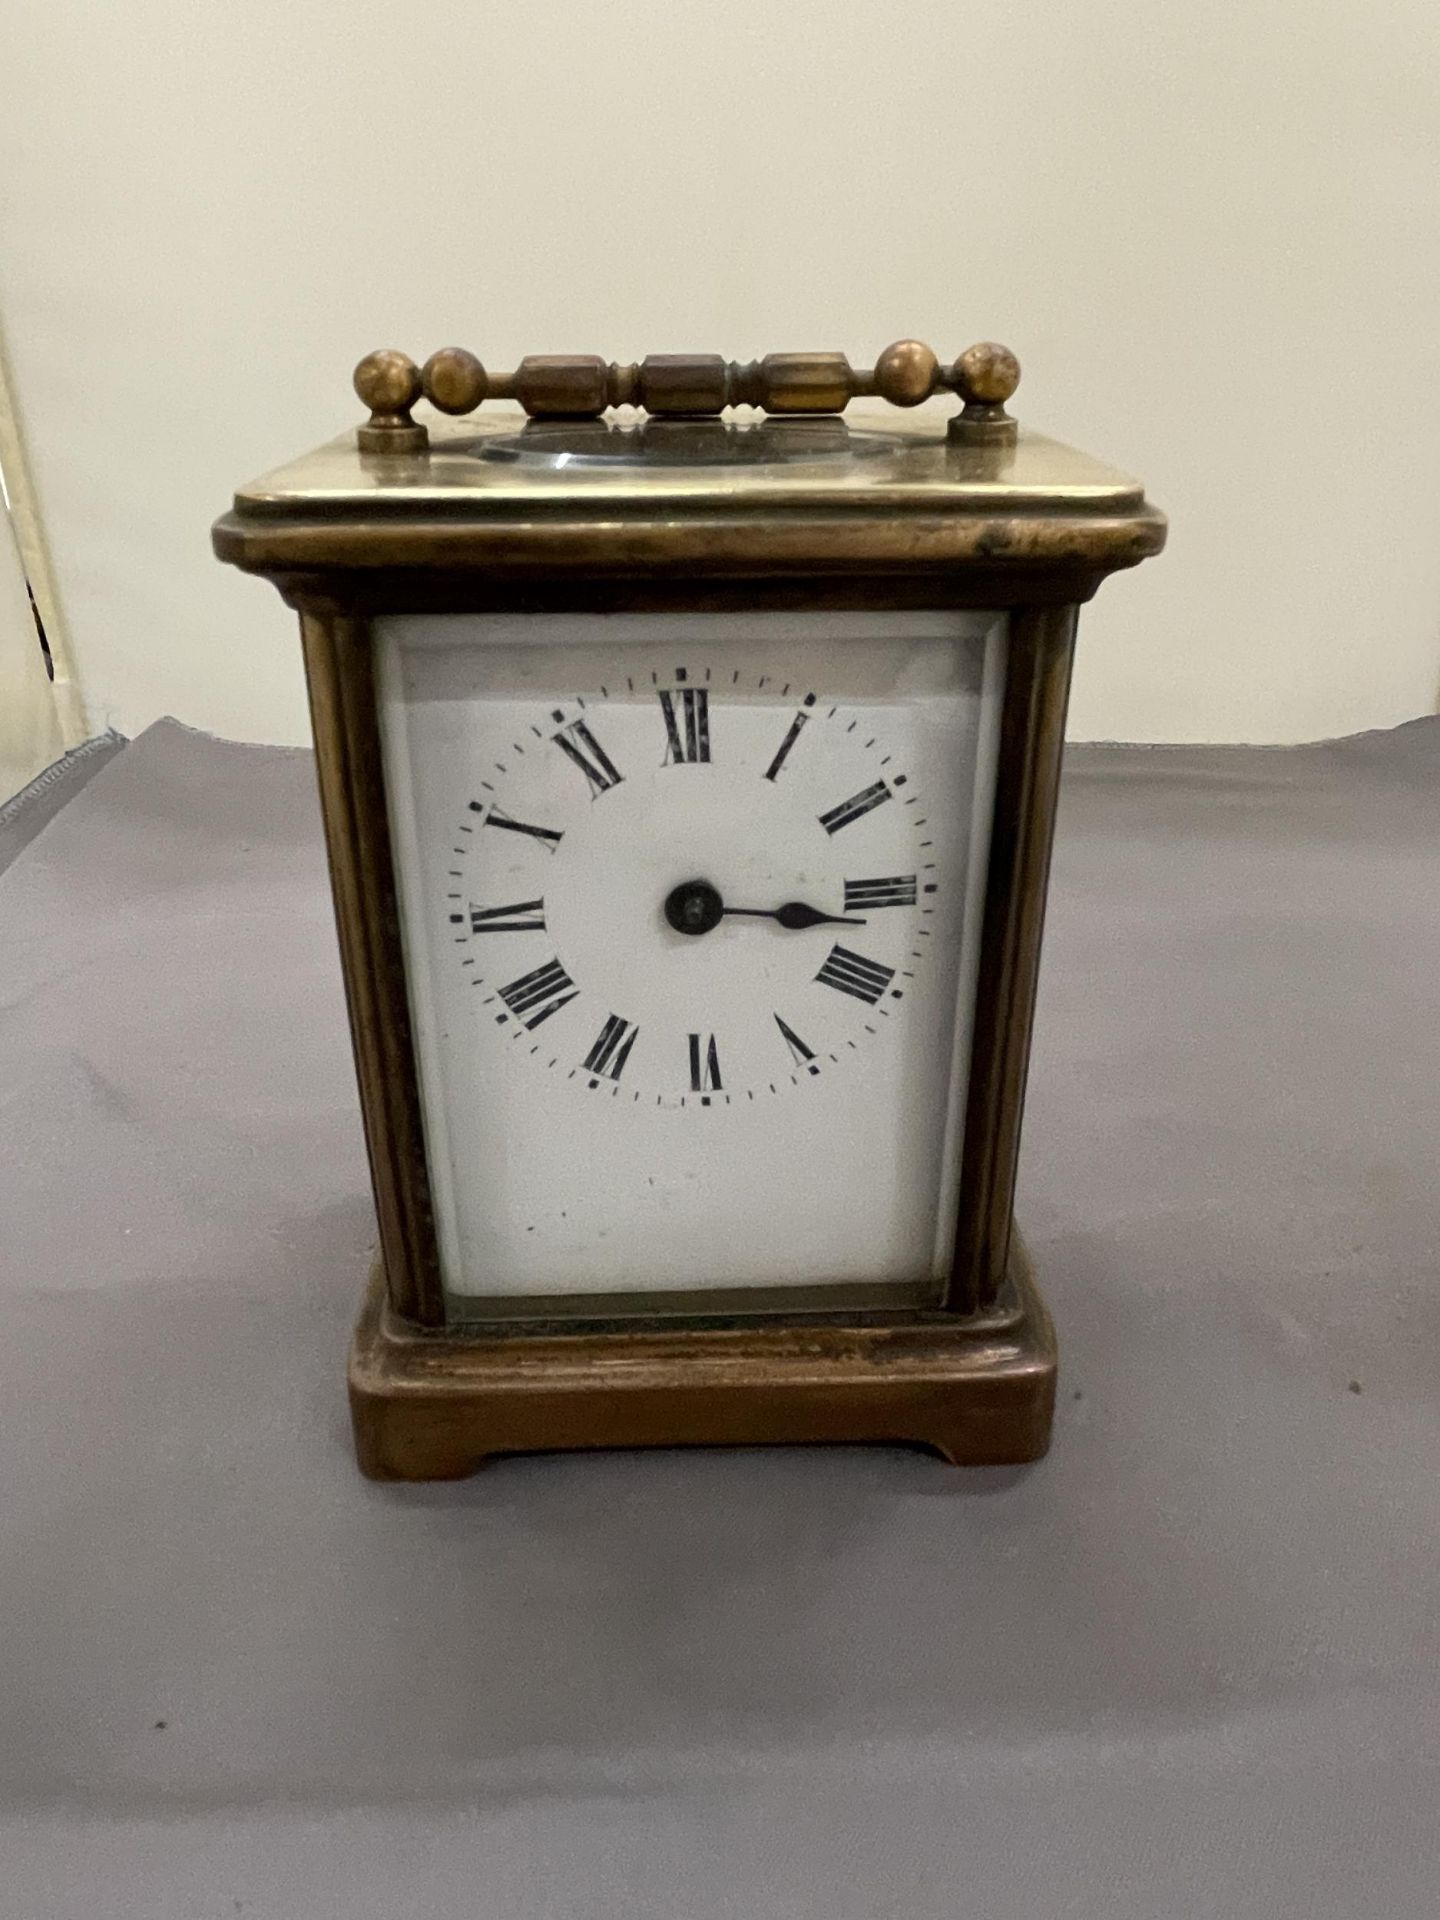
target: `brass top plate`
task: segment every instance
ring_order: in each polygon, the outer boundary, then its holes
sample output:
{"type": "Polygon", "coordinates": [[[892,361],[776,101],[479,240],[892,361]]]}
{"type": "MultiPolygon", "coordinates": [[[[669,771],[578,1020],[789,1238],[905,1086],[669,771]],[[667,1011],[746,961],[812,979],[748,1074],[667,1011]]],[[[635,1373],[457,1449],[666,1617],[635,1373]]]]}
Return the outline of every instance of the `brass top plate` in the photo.
{"type": "Polygon", "coordinates": [[[1157,519],[1138,481],[1061,443],[1023,429],[1010,446],[957,446],[945,436],[946,416],[939,407],[914,414],[857,411],[846,419],[528,421],[518,409],[497,409],[481,418],[430,423],[428,452],[395,457],[360,453],[353,431],[243,487],[235,497],[235,513],[243,519],[431,517],[472,522],[526,520],[536,514],[591,522],[598,513],[718,516],[777,516],[826,510],[870,514],[1096,514],[1157,519]]]}
{"type": "Polygon", "coordinates": [[[639,580],[676,592],[698,582],[903,577],[913,584],[939,576],[976,606],[1087,599],[1105,573],[1136,564],[1164,545],[1165,517],[1146,502],[1139,482],[1053,440],[1023,430],[1008,444],[958,444],[938,407],[840,418],[528,420],[516,409],[428,427],[428,445],[396,455],[363,452],[352,432],[244,488],[212,533],[216,554],[240,568],[286,581],[344,576],[347,593],[402,602],[425,575],[428,590],[474,595],[452,583],[484,576],[488,590],[528,582],[559,593],[564,582],[639,580]]]}

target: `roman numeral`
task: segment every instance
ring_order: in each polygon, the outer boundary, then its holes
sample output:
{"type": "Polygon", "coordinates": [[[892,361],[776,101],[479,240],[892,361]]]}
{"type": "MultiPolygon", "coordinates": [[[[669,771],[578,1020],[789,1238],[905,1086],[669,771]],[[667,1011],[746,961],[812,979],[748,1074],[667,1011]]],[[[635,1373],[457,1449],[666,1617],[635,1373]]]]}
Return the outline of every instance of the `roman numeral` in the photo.
{"type": "Polygon", "coordinates": [[[820,816],[820,824],[832,835],[892,797],[891,789],[884,780],[880,780],[820,816]]]}
{"type": "Polygon", "coordinates": [[[913,906],[917,900],[916,876],[910,875],[852,881],[846,880],[844,884],[844,907],[847,912],[860,909],[896,906],[913,906]]]}
{"type": "Polygon", "coordinates": [[[702,1050],[702,1035],[692,1033],[688,1036],[691,1091],[703,1093],[722,1090],[722,1086],[716,1041],[713,1035],[704,1037],[706,1044],[702,1050]]]}
{"type": "Polygon", "coordinates": [[[535,1028],[575,997],[578,991],[556,958],[525,975],[499,990],[500,997],[518,1020],[528,1029],[535,1028]]]}
{"type": "Polygon", "coordinates": [[[609,1077],[614,1081],[619,1081],[638,1033],[639,1027],[612,1013],[607,1019],[583,1063],[585,1070],[591,1074],[609,1077]]]}
{"type": "Polygon", "coordinates": [[[812,693],[806,696],[803,708],[795,713],[789,729],[764,777],[772,782],[776,779],[788,755],[798,739],[810,715],[808,709],[814,706],[816,696],[812,693]]]}
{"type": "Polygon", "coordinates": [[[484,803],[472,800],[469,804],[471,810],[485,815],[482,825],[502,829],[530,836],[538,840],[553,852],[563,836],[562,832],[522,822],[514,819],[495,806],[491,806],[487,814],[484,803]]]}
{"type": "MultiPolygon", "coordinates": [[[[620,782],[622,777],[590,731],[586,722],[582,719],[561,728],[552,739],[585,776],[593,799],[620,782]]],[[[564,716],[557,710],[553,717],[558,721],[564,716]]]]}
{"type": "Polygon", "coordinates": [[[667,736],[666,764],[710,763],[710,746],[707,689],[686,687],[679,692],[679,711],[676,706],[676,694],[669,690],[659,690],[658,697],[662,708],[667,736]]]}
{"type": "Polygon", "coordinates": [[[872,1005],[876,1003],[894,976],[894,971],[836,943],[816,977],[816,981],[858,998],[872,1005]]]}
{"type": "Polygon", "coordinates": [[[799,1066],[811,1061],[815,1058],[813,1050],[807,1046],[777,1013],[773,1016],[781,1034],[790,1052],[793,1064],[799,1066]]]}
{"type": "Polygon", "coordinates": [[[538,899],[509,906],[482,910],[472,905],[470,909],[471,933],[502,931],[535,931],[544,930],[543,900],[538,899]]]}

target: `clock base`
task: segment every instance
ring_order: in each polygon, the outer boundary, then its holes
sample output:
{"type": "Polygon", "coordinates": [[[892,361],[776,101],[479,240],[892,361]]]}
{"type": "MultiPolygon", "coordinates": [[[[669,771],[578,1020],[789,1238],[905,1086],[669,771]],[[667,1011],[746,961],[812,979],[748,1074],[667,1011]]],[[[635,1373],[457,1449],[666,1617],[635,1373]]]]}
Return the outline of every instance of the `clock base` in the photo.
{"type": "Polygon", "coordinates": [[[781,1321],[568,1331],[420,1331],[392,1315],[378,1262],[355,1333],[349,1362],[349,1391],[359,1465],[373,1479],[413,1481],[463,1478],[495,1455],[583,1448],[804,1443],[911,1444],[930,1448],[955,1465],[1019,1464],[1037,1459],[1048,1446],[1055,1394],[1056,1350],[1052,1326],[1017,1234],[1004,1299],[990,1312],[968,1317],[914,1314],[893,1319],[781,1321]]]}

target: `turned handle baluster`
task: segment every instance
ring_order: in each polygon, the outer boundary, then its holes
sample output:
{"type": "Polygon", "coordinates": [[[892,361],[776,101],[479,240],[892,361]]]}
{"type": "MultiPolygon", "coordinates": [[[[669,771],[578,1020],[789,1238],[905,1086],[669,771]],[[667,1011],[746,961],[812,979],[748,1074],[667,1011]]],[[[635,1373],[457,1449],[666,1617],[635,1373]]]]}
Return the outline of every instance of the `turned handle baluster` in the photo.
{"type": "Polygon", "coordinates": [[[489,398],[517,400],[530,417],[592,419],[617,406],[632,405],[660,416],[713,416],[740,404],[779,414],[840,414],[852,398],[875,395],[899,407],[914,407],[937,393],[956,392],[966,404],[948,425],[949,438],[961,445],[1004,445],[1014,440],[1017,425],[1004,406],[1019,384],[1020,364],[1008,349],[990,342],[969,347],[951,366],[942,366],[931,349],[916,340],[901,340],[884,349],[873,369],[855,369],[840,352],[781,353],[743,364],[709,354],[651,355],[638,364],[609,362],[591,355],[528,355],[512,373],[489,373],[469,350],[447,347],[432,355],[421,371],[405,354],[388,348],[366,356],[355,369],[355,391],[371,410],[369,421],[356,431],[361,452],[405,456],[425,450],[429,435],[410,415],[421,394],[441,413],[467,415],[489,398]]]}

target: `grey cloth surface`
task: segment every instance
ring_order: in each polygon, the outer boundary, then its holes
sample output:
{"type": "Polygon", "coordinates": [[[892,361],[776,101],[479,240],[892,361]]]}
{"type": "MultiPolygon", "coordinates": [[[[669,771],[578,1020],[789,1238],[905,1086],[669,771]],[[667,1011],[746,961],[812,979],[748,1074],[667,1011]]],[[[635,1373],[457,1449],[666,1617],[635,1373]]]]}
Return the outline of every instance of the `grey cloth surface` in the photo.
{"type": "Polygon", "coordinates": [[[63,755],[0,806],[0,874],[8,867],[30,841],[70,802],[107,761],[125,746],[126,738],[111,728],[104,734],[90,737],[63,755]]]}
{"type": "Polygon", "coordinates": [[[306,1920],[410,1915],[1157,1920],[1156,1916],[1433,1916],[1440,1908],[1440,1282],[1437,1227],[1440,722],[1310,750],[1076,750],[1067,770],[1024,1158],[1021,1213],[1063,1341],[1056,1445],[1035,1469],[965,1473],[898,1449],[577,1456],[507,1461],[458,1486],[382,1489],[359,1479],[350,1455],[342,1369],[373,1226],[309,759],[158,726],[110,761],[0,878],[0,1088],[5,1120],[0,1427],[0,1914],[58,1920],[306,1920]]]}

